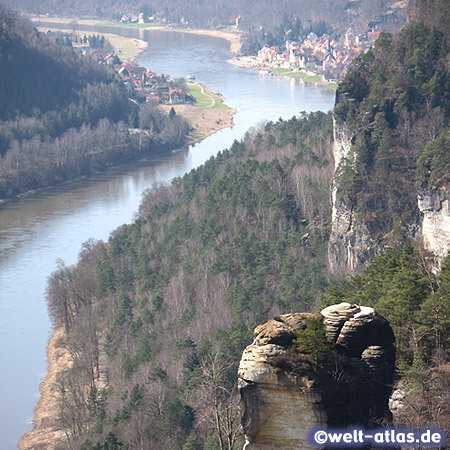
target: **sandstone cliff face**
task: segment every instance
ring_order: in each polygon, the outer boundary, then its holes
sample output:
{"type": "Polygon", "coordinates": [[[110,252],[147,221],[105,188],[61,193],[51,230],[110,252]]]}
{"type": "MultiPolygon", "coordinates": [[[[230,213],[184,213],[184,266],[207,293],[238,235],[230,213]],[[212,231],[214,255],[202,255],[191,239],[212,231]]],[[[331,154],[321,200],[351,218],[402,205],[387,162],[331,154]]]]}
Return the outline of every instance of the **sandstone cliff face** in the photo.
{"type": "Polygon", "coordinates": [[[352,144],[350,135],[345,122],[339,116],[333,115],[333,126],[334,142],[333,146],[334,166],[335,175],[333,183],[332,194],[332,224],[328,249],[328,261],[330,272],[336,275],[344,275],[352,271],[366,263],[374,254],[374,244],[367,229],[364,224],[357,220],[355,211],[351,208],[342,200],[338,196],[339,185],[336,176],[339,166],[350,153],[352,144]]]}
{"type": "MultiPolygon", "coordinates": [[[[333,146],[334,166],[335,174],[332,191],[332,223],[328,249],[328,263],[330,272],[339,276],[346,275],[362,267],[385,246],[381,237],[372,236],[364,223],[358,219],[355,212],[346,202],[339,198],[339,182],[336,175],[340,165],[351,153],[352,146],[351,137],[345,122],[339,116],[333,115],[333,122],[334,142],[333,146]]],[[[421,241],[426,249],[433,255],[434,259],[431,263],[436,270],[441,266],[450,249],[450,191],[445,187],[440,188],[420,189],[417,194],[418,210],[423,214],[411,223],[405,224],[407,235],[410,239],[421,241]]]]}
{"type": "Polygon", "coordinates": [[[245,450],[283,449],[287,450],[316,448],[309,443],[307,437],[309,430],[316,426],[346,426],[352,424],[368,426],[391,420],[388,402],[392,380],[395,356],[393,333],[387,321],[372,309],[346,303],[342,303],[325,309],[317,315],[303,313],[282,315],[255,328],[253,343],[245,349],[239,367],[239,387],[241,398],[241,412],[242,424],[246,439],[245,450]],[[324,321],[328,340],[336,344],[326,368],[320,368],[295,351],[292,345],[295,331],[306,328],[306,320],[314,315],[324,321]]]}
{"type": "Polygon", "coordinates": [[[450,194],[446,188],[434,188],[430,189],[423,189],[418,192],[418,205],[419,209],[423,215],[421,227],[421,231],[424,247],[433,253],[436,259],[434,266],[438,268],[442,263],[447,254],[450,249],[450,207],[449,209],[450,194]]]}

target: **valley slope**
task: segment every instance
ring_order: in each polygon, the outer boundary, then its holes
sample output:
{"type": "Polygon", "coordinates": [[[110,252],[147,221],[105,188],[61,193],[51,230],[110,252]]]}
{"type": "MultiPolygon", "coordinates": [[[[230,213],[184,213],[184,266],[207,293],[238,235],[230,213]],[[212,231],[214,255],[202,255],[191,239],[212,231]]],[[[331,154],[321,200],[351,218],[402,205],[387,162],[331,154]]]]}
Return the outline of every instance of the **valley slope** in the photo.
{"type": "Polygon", "coordinates": [[[90,241],[85,244],[75,267],[60,266],[48,281],[48,308],[55,326],[65,329],[66,337],[59,343],[71,352],[74,362],[61,372],[57,386],[66,394],[58,420],[72,444],[84,449],[140,447],[145,448],[216,449],[228,442],[233,449],[242,444],[237,415],[236,370],[241,351],[250,343],[253,327],[277,314],[318,309],[320,299],[326,305],[347,301],[374,307],[390,321],[397,345],[396,387],[401,406],[394,413],[394,424],[412,428],[435,426],[449,433],[450,260],[446,256],[450,243],[436,227],[448,212],[450,89],[448,74],[449,44],[444,31],[414,22],[395,35],[382,34],[373,50],[359,57],[339,87],[334,114],[314,113],[309,116],[266,124],[183,177],[146,193],[136,221],[115,231],[107,243],[90,241]]]}

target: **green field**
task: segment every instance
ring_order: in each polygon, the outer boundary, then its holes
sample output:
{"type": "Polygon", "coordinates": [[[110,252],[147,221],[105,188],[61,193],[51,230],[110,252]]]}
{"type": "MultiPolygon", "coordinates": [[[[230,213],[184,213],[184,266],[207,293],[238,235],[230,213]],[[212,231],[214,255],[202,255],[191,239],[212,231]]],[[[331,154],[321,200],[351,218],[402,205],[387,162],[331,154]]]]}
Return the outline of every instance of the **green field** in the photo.
{"type": "Polygon", "coordinates": [[[219,96],[208,89],[203,87],[205,93],[202,93],[202,88],[199,84],[187,83],[188,92],[195,100],[195,105],[204,109],[224,109],[229,108],[223,102],[219,96]],[[213,103],[212,99],[214,99],[214,105],[213,103]]]}
{"type": "Polygon", "coordinates": [[[300,78],[305,79],[307,78],[307,74],[303,72],[287,72],[282,75],[284,75],[288,77],[300,78]]]}
{"type": "Polygon", "coordinates": [[[297,78],[305,78],[309,76],[304,72],[293,71],[289,69],[281,68],[272,68],[274,69],[269,69],[269,72],[271,72],[279,74],[285,76],[297,78]]]}
{"type": "Polygon", "coordinates": [[[280,73],[285,73],[290,72],[289,69],[281,68],[272,68],[274,69],[269,69],[269,72],[280,73]]]}
{"type": "MultiPolygon", "coordinates": [[[[271,72],[288,77],[299,78],[304,79],[304,81],[311,83],[317,83],[322,81],[321,77],[317,75],[308,75],[307,73],[300,71],[300,72],[287,69],[283,68],[275,68],[271,69],[267,69],[271,72]]],[[[336,90],[338,86],[337,83],[332,82],[328,83],[324,83],[324,86],[328,87],[328,88],[336,90]]]]}
{"type": "Polygon", "coordinates": [[[112,34],[108,34],[96,33],[97,34],[105,35],[105,39],[109,41],[115,52],[121,61],[124,62],[128,60],[134,56],[137,52],[136,47],[131,40],[125,37],[117,35],[112,34]]]}
{"type": "Polygon", "coordinates": [[[305,76],[304,79],[305,81],[313,83],[319,82],[323,79],[319,76],[305,76]]]}

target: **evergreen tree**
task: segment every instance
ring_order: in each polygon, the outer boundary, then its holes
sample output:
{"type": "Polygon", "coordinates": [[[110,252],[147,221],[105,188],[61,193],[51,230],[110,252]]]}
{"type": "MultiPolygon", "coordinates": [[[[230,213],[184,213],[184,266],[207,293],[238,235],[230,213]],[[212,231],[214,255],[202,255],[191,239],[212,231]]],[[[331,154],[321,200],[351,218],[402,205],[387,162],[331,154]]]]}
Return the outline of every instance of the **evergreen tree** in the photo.
{"type": "Polygon", "coordinates": [[[322,321],[318,318],[311,317],[306,320],[306,328],[303,330],[299,330],[295,332],[296,338],[292,341],[296,346],[298,351],[308,356],[317,364],[319,364],[325,360],[329,351],[332,347],[332,344],[327,341],[325,330],[325,327],[322,321]]]}

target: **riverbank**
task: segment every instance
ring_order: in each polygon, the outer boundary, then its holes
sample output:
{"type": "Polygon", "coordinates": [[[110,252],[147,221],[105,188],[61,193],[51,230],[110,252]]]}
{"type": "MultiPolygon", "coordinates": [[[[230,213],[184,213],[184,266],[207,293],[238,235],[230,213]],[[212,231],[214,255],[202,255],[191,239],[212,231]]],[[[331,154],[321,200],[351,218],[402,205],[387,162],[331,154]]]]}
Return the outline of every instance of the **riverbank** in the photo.
{"type": "MultiPolygon", "coordinates": [[[[178,115],[187,120],[192,128],[187,140],[188,145],[197,143],[220,130],[233,126],[233,116],[238,111],[224,104],[222,95],[214,93],[201,84],[190,82],[188,86],[188,93],[195,98],[195,104],[161,105],[162,109],[168,113],[172,107],[178,115]]],[[[148,28],[167,31],[185,32],[217,37],[228,40],[230,44],[230,50],[236,54],[240,49],[240,34],[218,30],[205,30],[183,29],[146,25],[98,22],[92,20],[82,19],[75,21],[65,18],[48,18],[43,16],[31,18],[34,23],[43,19],[47,22],[70,24],[79,24],[90,26],[106,25],[121,28],[148,28]]],[[[118,57],[124,62],[135,63],[148,46],[148,43],[142,40],[108,33],[102,33],[94,32],[105,37],[110,43],[118,57]]],[[[48,27],[37,27],[41,30],[48,30],[67,31],[67,29],[48,27]]]]}
{"type": "Polygon", "coordinates": [[[338,85],[336,82],[324,81],[321,76],[311,72],[286,69],[279,67],[272,67],[266,64],[262,64],[255,56],[236,56],[226,61],[231,64],[241,68],[254,70],[258,70],[263,74],[272,75],[276,75],[285,77],[302,79],[304,82],[311,83],[318,87],[325,87],[333,90],[337,89],[338,85]]]}
{"type": "MultiPolygon", "coordinates": [[[[122,62],[135,63],[148,46],[148,42],[138,39],[109,33],[91,32],[104,37],[109,42],[112,47],[114,52],[120,60],[122,62]]],[[[67,29],[55,27],[36,27],[38,31],[45,32],[48,30],[55,32],[67,32],[67,29]]],[[[78,34],[82,35],[91,33],[88,31],[77,31],[78,34]]]]}
{"type": "MultiPolygon", "coordinates": [[[[176,146],[172,145],[158,150],[152,154],[144,151],[145,147],[139,142],[133,152],[126,152],[122,161],[117,160],[113,162],[109,161],[103,165],[96,165],[92,170],[75,177],[57,177],[49,183],[50,177],[45,177],[46,184],[30,184],[27,189],[15,189],[1,196],[0,204],[18,198],[28,197],[58,185],[70,183],[108,169],[126,165],[141,160],[166,155],[192,144],[198,143],[207,137],[222,129],[233,126],[233,116],[237,111],[225,105],[221,96],[212,92],[205,87],[197,83],[188,83],[189,94],[195,99],[195,104],[165,105],[159,107],[168,114],[173,106],[177,115],[183,118],[188,122],[192,129],[185,137],[181,145],[176,146]]],[[[108,39],[112,36],[118,38],[111,43],[117,51],[126,47],[132,51],[125,55],[128,61],[135,61],[148,45],[146,41],[109,34],[104,34],[108,39]]],[[[138,130],[129,130],[133,137],[138,130]]],[[[94,153],[87,156],[94,159],[94,153]]],[[[40,29],[48,30],[48,27],[40,29]]],[[[96,158],[99,152],[95,152],[96,158]]]]}
{"type": "Polygon", "coordinates": [[[193,130],[189,133],[188,140],[188,144],[193,144],[198,142],[224,128],[232,127],[234,123],[233,118],[237,110],[229,107],[225,104],[221,95],[213,92],[200,83],[194,82],[187,82],[188,94],[194,98],[195,104],[162,105],[161,108],[168,113],[172,107],[178,116],[179,115],[189,122],[193,130]]]}
{"type": "Polygon", "coordinates": [[[58,24],[72,25],[76,28],[76,25],[91,26],[102,26],[115,27],[119,29],[127,28],[132,29],[146,29],[175,32],[190,33],[208,36],[215,37],[227,40],[230,45],[230,51],[234,54],[239,54],[241,47],[241,33],[237,31],[228,29],[218,29],[214,30],[206,29],[180,28],[171,25],[161,26],[163,25],[143,24],[138,24],[114,22],[103,21],[94,19],[77,19],[61,17],[50,17],[43,15],[39,16],[32,16],[28,18],[35,23],[43,22],[58,24]]]}
{"type": "Polygon", "coordinates": [[[192,127],[192,131],[188,134],[187,143],[190,145],[200,142],[207,137],[225,128],[234,126],[233,117],[237,111],[231,108],[221,109],[207,109],[191,105],[183,104],[179,105],[164,105],[162,108],[168,112],[173,107],[177,115],[179,115],[188,121],[192,127]]]}
{"type": "Polygon", "coordinates": [[[58,419],[59,415],[61,395],[58,389],[58,378],[62,371],[70,365],[72,359],[68,351],[64,345],[65,333],[63,327],[59,327],[54,330],[47,346],[47,355],[48,367],[45,379],[39,385],[40,397],[34,409],[34,417],[32,421],[33,427],[32,431],[25,433],[18,443],[19,450],[55,450],[59,448],[64,448],[67,443],[67,439],[64,432],[61,427],[58,419]]]}

